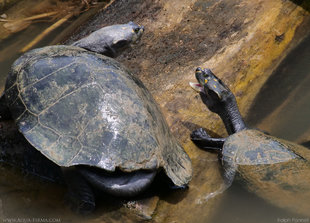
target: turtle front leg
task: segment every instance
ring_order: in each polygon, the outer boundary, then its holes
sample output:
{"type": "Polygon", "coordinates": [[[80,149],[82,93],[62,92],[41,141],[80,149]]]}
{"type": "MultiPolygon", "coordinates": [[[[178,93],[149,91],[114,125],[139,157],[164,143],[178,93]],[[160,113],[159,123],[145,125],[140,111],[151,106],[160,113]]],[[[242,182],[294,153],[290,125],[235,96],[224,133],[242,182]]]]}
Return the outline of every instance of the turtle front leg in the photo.
{"type": "Polygon", "coordinates": [[[192,141],[200,148],[206,150],[213,152],[220,153],[222,149],[224,143],[226,139],[224,138],[212,138],[203,128],[199,128],[199,129],[193,131],[190,136],[192,141]]]}
{"type": "Polygon", "coordinates": [[[80,173],[73,167],[70,167],[66,168],[62,168],[63,175],[68,188],[68,196],[70,204],[73,210],[81,214],[88,214],[92,212],[94,210],[95,206],[95,197],[93,192],[90,186],[89,185],[80,173]]]}

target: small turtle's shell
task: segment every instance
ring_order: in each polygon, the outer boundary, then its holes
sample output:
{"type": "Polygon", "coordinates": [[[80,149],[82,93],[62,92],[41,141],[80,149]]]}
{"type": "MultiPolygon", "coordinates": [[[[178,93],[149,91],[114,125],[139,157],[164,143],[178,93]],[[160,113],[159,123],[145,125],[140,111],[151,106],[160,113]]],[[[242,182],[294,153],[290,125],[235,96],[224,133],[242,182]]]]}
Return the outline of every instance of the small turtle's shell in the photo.
{"type": "Polygon", "coordinates": [[[236,171],[240,179],[244,182],[248,189],[268,201],[276,205],[307,216],[309,215],[310,205],[310,153],[309,149],[294,143],[287,141],[268,135],[256,130],[247,129],[234,134],[228,137],[223,148],[223,167],[225,171],[225,176],[230,184],[233,179],[236,171]]]}
{"type": "Polygon", "coordinates": [[[247,129],[236,133],[228,137],[224,144],[223,149],[223,159],[227,162],[231,162],[235,163],[239,165],[247,165],[270,164],[284,162],[297,158],[297,155],[292,151],[290,147],[291,143],[263,133],[259,131],[251,129],[247,129]]]}
{"type": "Polygon", "coordinates": [[[51,46],[30,51],[18,59],[14,64],[7,80],[5,94],[8,105],[19,129],[33,146],[48,158],[61,166],[86,165],[98,167],[108,171],[114,171],[116,167],[128,172],[143,169],[151,169],[163,167],[167,174],[176,185],[187,184],[191,177],[191,161],[183,149],[176,141],[172,135],[155,102],[142,83],[116,61],[110,58],[74,46],[51,46]]]}

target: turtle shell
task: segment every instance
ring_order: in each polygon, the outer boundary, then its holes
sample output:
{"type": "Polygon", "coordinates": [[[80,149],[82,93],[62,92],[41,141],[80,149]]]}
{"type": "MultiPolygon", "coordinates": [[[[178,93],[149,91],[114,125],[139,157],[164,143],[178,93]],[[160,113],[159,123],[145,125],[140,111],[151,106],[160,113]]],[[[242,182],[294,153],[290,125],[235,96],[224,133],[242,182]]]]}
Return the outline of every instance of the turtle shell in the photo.
{"type": "Polygon", "coordinates": [[[231,184],[236,173],[238,173],[238,178],[242,181],[249,191],[253,192],[269,202],[277,206],[282,207],[303,215],[308,216],[310,207],[309,198],[310,200],[310,156],[309,149],[294,143],[268,135],[256,130],[247,129],[229,136],[224,144],[223,151],[223,155],[222,159],[225,179],[231,184]]]}
{"type": "Polygon", "coordinates": [[[239,165],[248,165],[271,164],[285,162],[296,158],[299,156],[290,148],[298,146],[292,143],[263,133],[257,130],[247,129],[236,133],[228,137],[223,146],[223,160],[227,162],[231,162],[235,163],[239,165]]]}
{"type": "Polygon", "coordinates": [[[224,178],[229,186],[234,179],[237,170],[239,165],[252,166],[267,164],[271,164],[285,162],[297,158],[297,155],[289,149],[285,142],[272,136],[267,135],[259,131],[251,129],[245,129],[229,136],[226,140],[223,146],[222,153],[222,164],[224,171],[224,178]]]}
{"type": "Polygon", "coordinates": [[[61,45],[59,46],[51,46],[33,50],[25,54],[15,61],[7,80],[5,92],[6,100],[12,115],[20,131],[31,144],[45,156],[60,166],[89,165],[109,171],[113,171],[117,168],[127,172],[143,169],[153,169],[163,167],[169,178],[177,185],[187,184],[191,177],[192,171],[189,157],[171,134],[167,125],[159,109],[151,95],[140,81],[114,59],[82,49],[78,47],[61,45]]]}

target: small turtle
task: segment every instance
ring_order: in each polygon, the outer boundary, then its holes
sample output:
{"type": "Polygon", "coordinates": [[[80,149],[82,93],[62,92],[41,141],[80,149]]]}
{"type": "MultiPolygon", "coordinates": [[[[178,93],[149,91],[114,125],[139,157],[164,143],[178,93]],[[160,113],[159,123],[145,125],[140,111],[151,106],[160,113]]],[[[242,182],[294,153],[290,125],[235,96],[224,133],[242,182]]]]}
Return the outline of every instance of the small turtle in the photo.
{"type": "Polygon", "coordinates": [[[216,113],[220,116],[224,123],[229,136],[226,138],[213,138],[209,136],[205,130],[201,128],[192,132],[191,139],[197,146],[203,149],[219,153],[220,160],[224,171],[224,179],[229,187],[233,181],[236,173],[241,177],[246,184],[249,190],[254,192],[265,199],[281,207],[285,207],[305,215],[309,215],[310,205],[310,156],[309,149],[300,145],[271,136],[256,129],[251,129],[246,126],[241,116],[234,96],[227,86],[208,69],[197,68],[195,75],[199,83],[189,83],[195,90],[199,91],[202,101],[212,112],[216,113]]]}
{"type": "Polygon", "coordinates": [[[95,199],[92,187],[117,196],[135,196],[147,188],[152,182],[156,174],[162,169],[170,179],[175,187],[183,188],[190,182],[192,172],[190,159],[181,146],[172,135],[157,105],[151,95],[140,80],[119,63],[110,57],[115,57],[128,46],[138,41],[144,30],[143,26],[131,23],[105,27],[70,45],[49,46],[32,50],[24,54],[14,62],[6,82],[4,95],[1,99],[2,110],[0,113],[3,119],[12,116],[19,130],[32,146],[51,161],[60,166],[69,190],[74,207],[80,212],[91,212],[95,206],[95,199]]]}

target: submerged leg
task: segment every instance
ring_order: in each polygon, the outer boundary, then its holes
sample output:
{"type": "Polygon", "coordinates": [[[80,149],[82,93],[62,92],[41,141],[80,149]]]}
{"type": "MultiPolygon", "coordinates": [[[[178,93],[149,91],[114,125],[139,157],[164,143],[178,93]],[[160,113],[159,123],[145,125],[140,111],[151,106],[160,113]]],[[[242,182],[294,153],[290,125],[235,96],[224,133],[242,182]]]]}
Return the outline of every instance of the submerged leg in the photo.
{"type": "Polygon", "coordinates": [[[9,120],[11,120],[12,119],[8,106],[7,106],[4,94],[3,92],[0,98],[0,121],[9,120]]]}
{"type": "Polygon", "coordinates": [[[94,210],[95,206],[95,197],[91,188],[86,181],[79,173],[75,168],[71,167],[67,168],[62,168],[65,181],[68,187],[68,194],[69,200],[73,210],[81,214],[88,214],[92,212],[94,210]]]}
{"type": "Polygon", "coordinates": [[[224,138],[214,138],[210,137],[207,133],[203,128],[199,128],[199,129],[193,131],[190,136],[192,141],[200,148],[206,150],[215,152],[220,153],[222,149],[224,143],[226,139],[224,138]]]}

